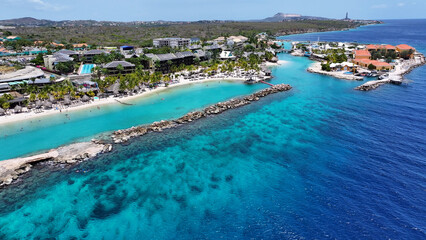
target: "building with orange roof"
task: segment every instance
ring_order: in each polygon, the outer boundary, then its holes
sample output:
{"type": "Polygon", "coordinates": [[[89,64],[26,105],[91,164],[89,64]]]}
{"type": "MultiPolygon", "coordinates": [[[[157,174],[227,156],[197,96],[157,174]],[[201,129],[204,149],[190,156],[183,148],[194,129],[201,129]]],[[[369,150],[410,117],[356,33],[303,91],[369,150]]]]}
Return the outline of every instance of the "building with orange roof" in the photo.
{"type": "Polygon", "coordinates": [[[401,45],[397,45],[396,48],[399,53],[401,58],[413,58],[416,51],[416,49],[415,48],[410,46],[406,44],[399,44],[401,45]]]}
{"type": "Polygon", "coordinates": [[[375,51],[385,49],[383,50],[390,51],[395,51],[396,49],[396,47],[388,44],[386,45],[376,45],[370,44],[366,46],[366,49],[369,51],[375,51]]]}
{"type": "Polygon", "coordinates": [[[84,48],[88,47],[88,44],[84,43],[81,43],[77,44],[73,44],[73,47],[76,48],[84,48]]]}
{"type": "Polygon", "coordinates": [[[371,64],[378,70],[390,70],[394,68],[393,66],[386,62],[376,61],[378,60],[362,59],[353,59],[352,62],[362,67],[367,68],[371,64]]]}
{"type": "Polygon", "coordinates": [[[371,53],[367,50],[354,50],[353,53],[353,58],[356,59],[370,59],[371,55],[371,53]]]}

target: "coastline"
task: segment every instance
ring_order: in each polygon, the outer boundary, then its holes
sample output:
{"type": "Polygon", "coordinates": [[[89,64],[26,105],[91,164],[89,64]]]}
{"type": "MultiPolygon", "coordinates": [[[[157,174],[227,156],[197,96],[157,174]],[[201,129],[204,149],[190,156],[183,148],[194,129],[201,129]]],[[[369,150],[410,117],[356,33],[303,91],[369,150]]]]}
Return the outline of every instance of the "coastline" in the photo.
{"type": "Polygon", "coordinates": [[[395,68],[393,72],[390,72],[388,77],[384,79],[380,80],[375,80],[369,81],[355,88],[355,90],[363,91],[367,91],[375,89],[384,84],[390,83],[398,85],[401,84],[404,79],[404,76],[412,71],[412,70],[425,64],[424,60],[415,61],[417,60],[409,60],[408,63],[406,62],[403,64],[398,64],[395,68]]]}
{"type": "Polygon", "coordinates": [[[195,112],[191,112],[177,119],[168,121],[164,120],[147,125],[143,125],[122,130],[115,131],[110,137],[111,141],[93,139],[89,142],[74,143],[59,147],[40,154],[25,157],[21,157],[0,161],[0,188],[4,187],[13,183],[22,175],[30,171],[33,165],[41,163],[45,163],[52,166],[65,166],[79,163],[90,159],[105,153],[112,151],[114,144],[122,144],[133,138],[142,136],[150,132],[160,132],[165,129],[177,127],[205,117],[216,115],[229,110],[247,105],[271,94],[288,91],[293,88],[287,84],[279,84],[256,92],[250,95],[244,97],[232,99],[224,102],[220,102],[195,112]]]}
{"type": "Polygon", "coordinates": [[[53,109],[45,110],[41,113],[29,112],[22,112],[22,113],[3,116],[0,116],[0,126],[23,121],[40,118],[55,114],[60,114],[69,112],[74,111],[97,107],[107,104],[121,104],[116,100],[124,101],[146,97],[152,94],[160,92],[171,88],[183,86],[185,85],[201,83],[215,81],[231,81],[242,82],[246,80],[244,78],[226,77],[222,77],[218,78],[208,78],[196,81],[182,80],[178,83],[169,85],[168,87],[158,87],[154,89],[148,90],[131,96],[119,97],[112,97],[104,98],[97,100],[93,100],[87,103],[81,105],[68,107],[60,110],[52,108],[53,109]]]}

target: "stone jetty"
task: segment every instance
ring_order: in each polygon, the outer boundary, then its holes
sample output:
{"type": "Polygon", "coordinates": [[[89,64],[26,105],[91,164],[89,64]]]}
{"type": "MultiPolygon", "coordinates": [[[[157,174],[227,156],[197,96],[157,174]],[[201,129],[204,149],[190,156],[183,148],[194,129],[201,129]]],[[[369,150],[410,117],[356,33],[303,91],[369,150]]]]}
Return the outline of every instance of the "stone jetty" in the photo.
{"type": "Polygon", "coordinates": [[[292,87],[286,84],[279,84],[266,89],[261,90],[255,93],[248,96],[242,98],[232,99],[224,102],[220,102],[211,106],[207,107],[201,111],[191,112],[178,119],[168,121],[164,120],[159,122],[155,122],[149,125],[134,127],[128,129],[115,131],[112,135],[113,143],[122,143],[127,141],[132,138],[141,136],[146,134],[150,132],[159,132],[163,130],[168,128],[172,128],[182,124],[188,123],[208,116],[213,115],[219,114],[225,111],[247,105],[254,101],[258,101],[259,99],[268,95],[276,93],[290,90],[292,87]]]}
{"type": "MultiPolygon", "coordinates": [[[[91,142],[86,142],[76,143],[53,149],[45,153],[23,158],[18,158],[0,161],[0,187],[11,184],[21,175],[31,170],[32,166],[39,163],[46,163],[53,166],[57,165],[60,166],[75,164],[92,158],[100,154],[112,151],[113,144],[100,140],[93,139],[91,142]]],[[[124,143],[132,138],[144,135],[150,132],[160,132],[166,129],[171,128],[209,116],[219,114],[230,109],[241,107],[268,95],[289,90],[293,87],[289,85],[283,84],[279,84],[242,98],[232,99],[228,101],[218,103],[208,107],[201,111],[191,112],[176,120],[155,122],[149,125],[134,127],[128,129],[115,131],[112,135],[112,139],[115,144],[124,143]]]]}
{"type": "Polygon", "coordinates": [[[101,153],[112,151],[112,145],[104,143],[98,140],[92,140],[92,142],[86,142],[76,143],[50,150],[49,152],[31,156],[0,161],[0,186],[9,185],[21,175],[31,170],[32,166],[35,164],[43,162],[49,162],[50,165],[58,165],[62,164],[71,165],[94,157],[101,153]]]}

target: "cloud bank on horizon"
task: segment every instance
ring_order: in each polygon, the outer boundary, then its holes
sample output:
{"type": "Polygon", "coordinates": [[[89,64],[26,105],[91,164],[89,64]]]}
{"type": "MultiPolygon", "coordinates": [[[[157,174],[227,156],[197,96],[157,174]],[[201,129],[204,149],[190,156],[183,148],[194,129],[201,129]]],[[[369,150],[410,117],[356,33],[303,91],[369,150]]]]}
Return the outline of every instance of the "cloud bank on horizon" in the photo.
{"type": "Polygon", "coordinates": [[[392,19],[415,18],[424,18],[426,10],[426,1],[420,0],[359,0],[355,3],[351,1],[343,4],[341,0],[306,0],[302,1],[276,0],[218,0],[214,1],[198,0],[183,0],[179,1],[171,0],[124,0],[118,1],[88,0],[0,0],[2,8],[2,19],[25,17],[33,17],[41,19],[60,20],[76,20],[85,19],[118,21],[177,20],[186,20],[190,21],[203,20],[240,20],[261,19],[271,16],[277,12],[296,13],[304,15],[334,18],[344,18],[346,12],[349,12],[350,17],[356,19],[392,19]]]}

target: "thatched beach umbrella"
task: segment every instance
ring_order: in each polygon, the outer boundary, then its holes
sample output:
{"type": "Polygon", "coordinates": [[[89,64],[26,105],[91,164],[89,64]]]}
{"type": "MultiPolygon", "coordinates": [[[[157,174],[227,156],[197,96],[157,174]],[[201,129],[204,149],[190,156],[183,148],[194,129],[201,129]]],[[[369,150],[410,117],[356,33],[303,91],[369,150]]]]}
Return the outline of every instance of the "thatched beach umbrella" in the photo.
{"type": "Polygon", "coordinates": [[[22,107],[18,105],[14,108],[14,112],[17,113],[21,113],[22,111],[22,107]]]}
{"type": "Polygon", "coordinates": [[[49,100],[50,102],[55,103],[56,101],[57,100],[53,97],[55,96],[50,95],[49,100]]]}
{"type": "Polygon", "coordinates": [[[43,105],[41,101],[39,100],[37,100],[35,104],[36,108],[41,108],[43,105]]]}
{"type": "Polygon", "coordinates": [[[116,81],[116,82],[107,88],[107,92],[108,92],[112,93],[111,92],[116,95],[117,94],[119,93],[119,89],[120,85],[119,81],[116,81]]]}
{"type": "Polygon", "coordinates": [[[83,103],[84,102],[88,102],[90,99],[91,98],[86,95],[85,94],[82,98],[83,103]]]}
{"type": "Polygon", "coordinates": [[[2,108],[0,108],[0,116],[2,116],[6,114],[5,110],[2,108]]]}
{"type": "Polygon", "coordinates": [[[70,105],[71,104],[71,100],[69,98],[65,98],[67,99],[64,99],[64,105],[70,105]]]}
{"type": "Polygon", "coordinates": [[[52,108],[52,103],[48,101],[45,101],[43,104],[43,106],[46,108],[44,109],[48,109],[52,108]]]}

